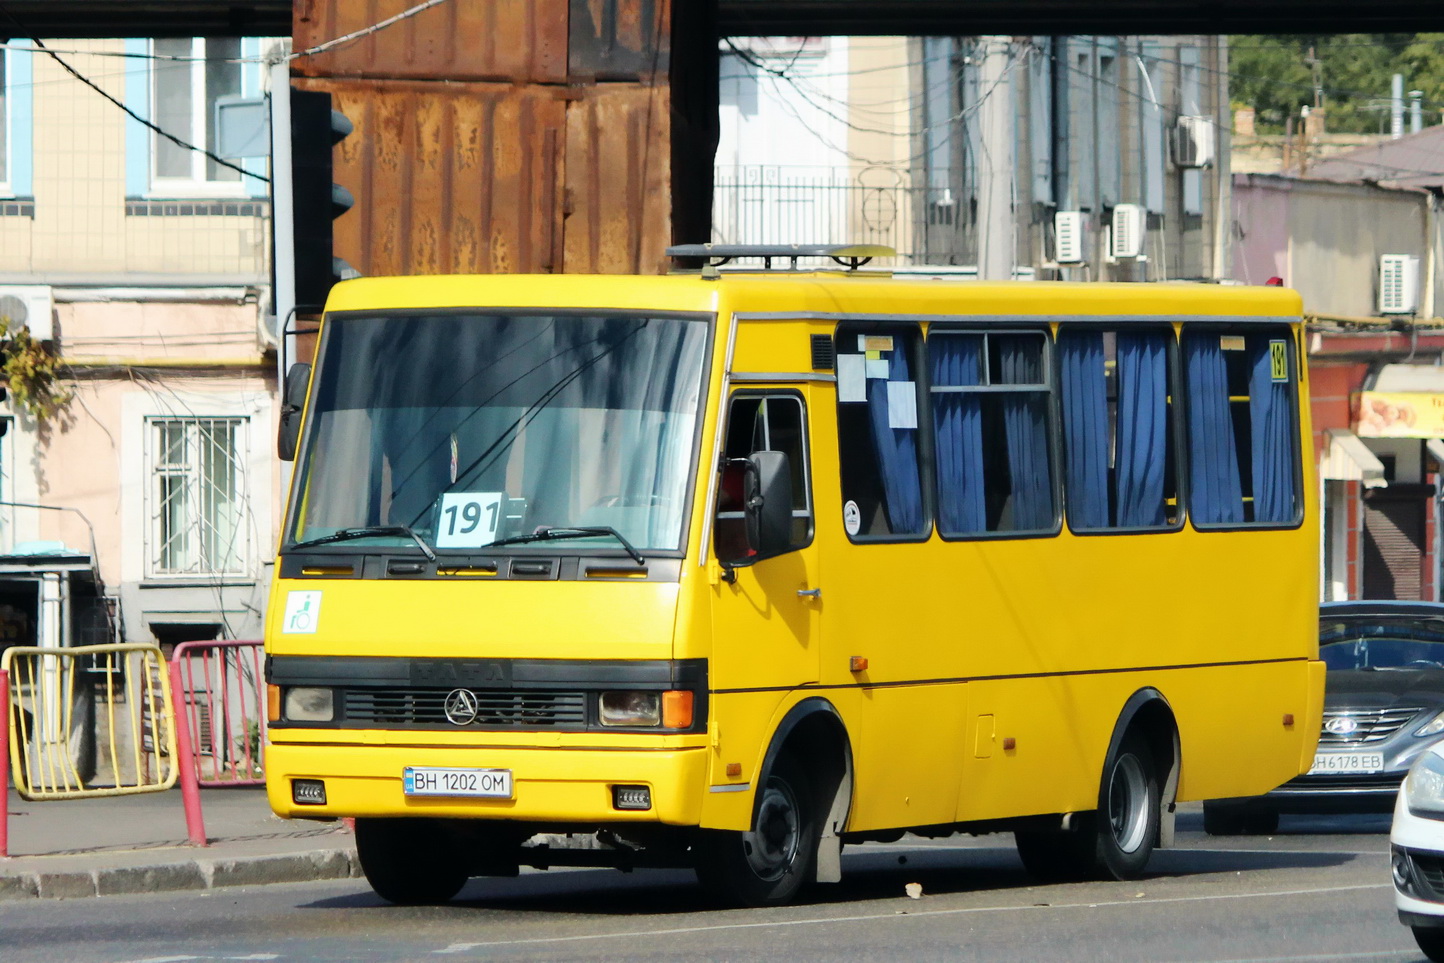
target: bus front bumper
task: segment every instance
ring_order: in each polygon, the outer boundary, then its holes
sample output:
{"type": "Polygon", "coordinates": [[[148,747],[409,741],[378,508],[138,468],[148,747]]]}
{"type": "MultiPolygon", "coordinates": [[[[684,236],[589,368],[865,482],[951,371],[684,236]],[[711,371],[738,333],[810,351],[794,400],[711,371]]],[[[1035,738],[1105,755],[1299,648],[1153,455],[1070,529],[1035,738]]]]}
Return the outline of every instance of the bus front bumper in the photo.
{"type": "Polygon", "coordinates": [[[368,745],[272,744],[266,747],[265,767],[269,803],[276,814],[288,818],[385,817],[408,816],[513,820],[583,826],[623,822],[694,826],[699,824],[707,770],[707,751],[702,748],[644,751],[551,748],[545,749],[368,746],[368,745]],[[502,769],[511,773],[511,798],[405,794],[403,772],[409,767],[502,769]],[[617,808],[614,787],[648,787],[651,804],[647,810],[617,808]],[[324,786],[324,803],[297,802],[296,780],[312,781],[324,786]]]}

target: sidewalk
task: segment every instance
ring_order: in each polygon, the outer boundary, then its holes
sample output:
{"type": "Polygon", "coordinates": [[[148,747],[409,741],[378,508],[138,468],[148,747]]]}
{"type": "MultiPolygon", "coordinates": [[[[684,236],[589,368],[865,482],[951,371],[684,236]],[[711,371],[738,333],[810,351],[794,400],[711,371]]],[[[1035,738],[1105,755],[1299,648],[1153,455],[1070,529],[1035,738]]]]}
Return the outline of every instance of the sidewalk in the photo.
{"type": "Polygon", "coordinates": [[[12,791],[8,797],[9,859],[0,859],[0,900],[74,897],[181,890],[200,890],[238,885],[343,878],[359,876],[352,835],[344,824],[284,820],[272,815],[261,787],[200,790],[208,847],[189,846],[181,790],[93,799],[28,802],[12,791]]]}

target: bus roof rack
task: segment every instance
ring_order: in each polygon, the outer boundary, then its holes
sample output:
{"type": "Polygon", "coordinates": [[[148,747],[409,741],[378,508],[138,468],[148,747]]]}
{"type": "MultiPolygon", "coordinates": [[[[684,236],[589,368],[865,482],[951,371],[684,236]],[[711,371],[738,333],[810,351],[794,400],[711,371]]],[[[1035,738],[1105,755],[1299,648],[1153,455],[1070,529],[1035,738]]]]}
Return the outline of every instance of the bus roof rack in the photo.
{"type": "Polygon", "coordinates": [[[706,260],[713,267],[721,266],[736,258],[761,258],[764,263],[764,270],[772,270],[772,259],[785,258],[790,260],[790,270],[797,270],[797,259],[804,257],[826,257],[851,270],[855,270],[876,257],[895,257],[897,252],[892,247],[865,244],[843,245],[761,245],[704,243],[669,246],[665,253],[672,258],[698,258],[706,260]]]}

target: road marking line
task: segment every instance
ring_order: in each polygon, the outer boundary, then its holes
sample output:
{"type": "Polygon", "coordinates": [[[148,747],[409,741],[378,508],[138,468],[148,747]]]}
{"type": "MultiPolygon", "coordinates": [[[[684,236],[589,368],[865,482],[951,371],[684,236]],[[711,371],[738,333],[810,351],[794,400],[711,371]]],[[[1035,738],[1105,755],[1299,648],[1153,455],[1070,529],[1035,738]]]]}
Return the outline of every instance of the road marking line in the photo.
{"type": "Polygon", "coordinates": [[[1364,884],[1279,891],[1197,896],[1113,900],[1035,905],[967,907],[953,909],[896,911],[840,917],[825,917],[791,920],[720,924],[646,931],[637,931],[463,943],[453,943],[443,949],[433,950],[433,954],[456,954],[479,948],[575,942],[593,940],[682,935],[706,932],[883,920],[915,917],[942,916],[999,912],[1049,910],[1192,902],[1281,897],[1392,888],[1391,883],[1364,884]]]}
{"type": "Polygon", "coordinates": [[[1396,959],[1404,961],[1411,961],[1417,958],[1418,953],[1405,950],[1397,951],[1382,951],[1347,954],[1337,954],[1276,957],[1254,957],[1215,961],[1211,963],[1332,963],[1330,961],[1376,959],[1396,959]]]}

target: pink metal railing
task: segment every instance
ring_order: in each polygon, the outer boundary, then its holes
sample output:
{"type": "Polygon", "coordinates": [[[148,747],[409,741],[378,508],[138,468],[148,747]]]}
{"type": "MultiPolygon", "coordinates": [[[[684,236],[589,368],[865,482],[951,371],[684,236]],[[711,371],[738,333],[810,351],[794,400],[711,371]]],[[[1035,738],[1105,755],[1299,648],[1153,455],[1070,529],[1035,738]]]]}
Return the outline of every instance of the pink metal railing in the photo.
{"type": "Polygon", "coordinates": [[[261,748],[265,740],[267,721],[262,645],[260,641],[219,640],[182,643],[176,647],[170,659],[177,716],[185,722],[179,729],[190,731],[192,747],[189,764],[201,787],[255,785],[264,783],[261,748]]]}

